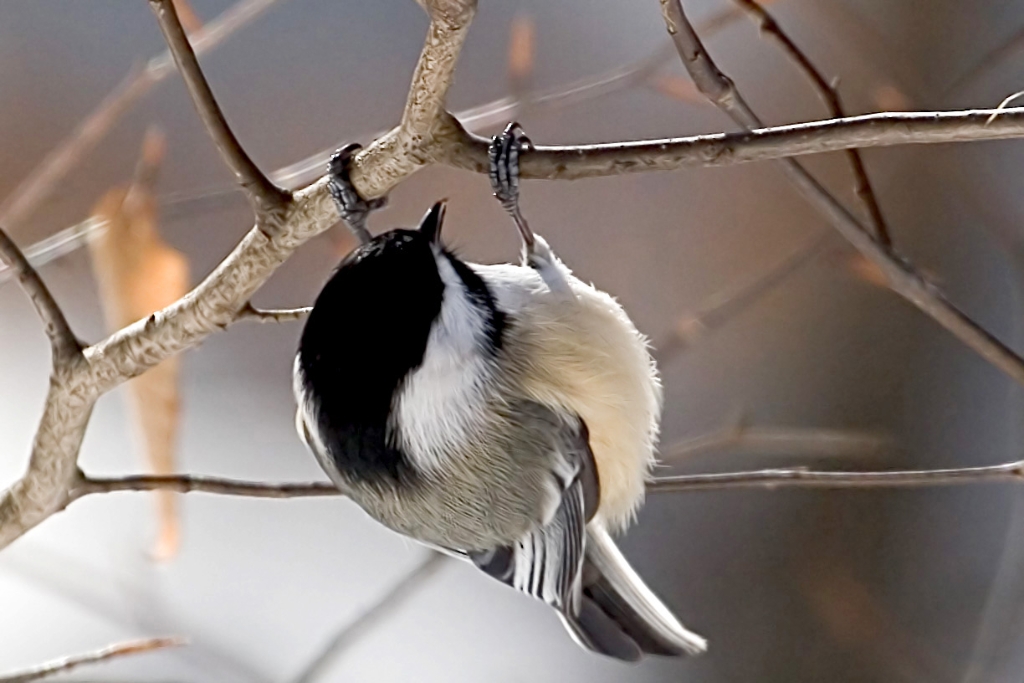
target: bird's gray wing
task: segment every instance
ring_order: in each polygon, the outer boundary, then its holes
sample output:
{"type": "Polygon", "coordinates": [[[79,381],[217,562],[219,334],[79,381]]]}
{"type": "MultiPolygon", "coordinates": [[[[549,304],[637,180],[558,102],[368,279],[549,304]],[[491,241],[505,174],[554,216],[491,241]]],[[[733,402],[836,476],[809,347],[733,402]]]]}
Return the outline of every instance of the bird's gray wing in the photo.
{"type": "Polygon", "coordinates": [[[578,614],[580,604],[581,576],[585,552],[586,526],[596,510],[599,502],[599,489],[596,468],[588,441],[588,432],[585,424],[580,418],[564,419],[540,404],[533,403],[518,411],[551,447],[551,479],[557,500],[557,506],[550,518],[515,543],[486,551],[469,553],[470,559],[482,570],[513,587],[537,598],[570,615],[578,614]]]}

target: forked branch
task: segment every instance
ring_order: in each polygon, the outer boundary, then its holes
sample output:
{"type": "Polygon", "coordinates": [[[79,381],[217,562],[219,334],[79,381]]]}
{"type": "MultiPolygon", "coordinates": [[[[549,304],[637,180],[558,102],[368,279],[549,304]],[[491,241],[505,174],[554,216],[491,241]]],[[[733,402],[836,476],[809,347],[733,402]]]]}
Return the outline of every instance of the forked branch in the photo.
{"type": "MultiPolygon", "coordinates": [[[[890,248],[876,240],[858,220],[801,166],[791,159],[784,159],[781,166],[795,186],[830,220],[843,237],[883,272],[891,289],[915,305],[980,355],[1019,383],[1024,385],[1024,359],[957,308],[942,295],[940,291],[890,248]]],[[[700,90],[741,125],[750,128],[760,127],[761,122],[744,100],[731,80],[720,71],[705,49],[686,16],[680,0],[660,0],[667,28],[689,73],[700,90]]]]}
{"type": "MultiPolygon", "coordinates": [[[[837,119],[846,117],[837,88],[826,79],[810,59],[788,35],[765,7],[756,0],[733,0],[758,22],[762,32],[774,38],[809,79],[828,110],[831,118],[837,119]]],[[[845,151],[855,182],[855,193],[864,206],[870,220],[875,237],[882,245],[891,246],[891,237],[858,149],[850,149],[845,151]]]]}

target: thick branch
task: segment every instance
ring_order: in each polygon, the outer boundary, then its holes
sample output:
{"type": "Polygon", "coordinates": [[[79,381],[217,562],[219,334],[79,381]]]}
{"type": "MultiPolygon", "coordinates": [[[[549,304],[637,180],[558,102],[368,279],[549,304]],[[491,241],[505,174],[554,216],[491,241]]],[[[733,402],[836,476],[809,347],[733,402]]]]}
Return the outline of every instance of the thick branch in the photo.
{"type": "Polygon", "coordinates": [[[114,659],[184,645],[185,641],[179,638],[156,638],[113,645],[95,652],[63,658],[35,667],[11,674],[0,676],[0,683],[27,683],[59,674],[67,673],[82,666],[100,663],[114,659]]]}
{"type": "Polygon", "coordinates": [[[13,270],[22,288],[29,297],[43,323],[46,334],[50,341],[54,364],[65,364],[80,356],[81,348],[62,311],[45,284],[21,251],[2,228],[0,228],[0,260],[13,270]]]}
{"type": "Polygon", "coordinates": [[[1024,460],[995,466],[948,469],[877,472],[821,472],[792,468],[716,474],[698,474],[660,477],[647,486],[649,492],[672,492],[718,490],[744,488],[776,488],[789,487],[834,489],[845,488],[914,488],[986,483],[1024,483],[1024,460]]]}
{"type": "MultiPolygon", "coordinates": [[[[790,57],[807,76],[828,110],[831,118],[842,118],[846,116],[836,87],[827,81],[811,60],[807,56],[784,31],[771,14],[756,0],[733,0],[759,23],[761,31],[773,37],[790,57]]],[[[855,192],[867,211],[876,239],[885,246],[891,246],[891,238],[879,205],[858,150],[850,149],[845,152],[855,181],[855,192]]]]}
{"type": "MultiPolygon", "coordinates": [[[[1006,108],[935,112],[903,112],[881,113],[771,127],[733,133],[719,133],[639,141],[563,146],[535,145],[519,159],[523,179],[570,180],[693,167],[724,166],[860,148],[885,147],[910,144],[930,144],[1024,138],[1024,108],[1006,108]],[[994,113],[997,117],[987,124],[994,113]]],[[[474,172],[486,173],[488,139],[463,131],[452,139],[450,146],[436,150],[436,161],[474,172]]]]}
{"type": "Polygon", "coordinates": [[[196,109],[227,165],[233,172],[254,205],[258,219],[269,218],[280,211],[290,200],[289,193],[278,187],[263,174],[244,150],[227,123],[202,71],[190,42],[179,20],[172,0],[149,0],[172,55],[185,82],[196,109]]]}

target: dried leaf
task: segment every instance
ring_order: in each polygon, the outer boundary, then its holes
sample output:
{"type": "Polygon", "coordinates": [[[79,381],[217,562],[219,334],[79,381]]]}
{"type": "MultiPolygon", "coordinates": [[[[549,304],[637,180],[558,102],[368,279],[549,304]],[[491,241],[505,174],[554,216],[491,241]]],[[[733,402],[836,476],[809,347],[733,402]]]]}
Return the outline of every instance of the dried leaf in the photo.
{"type": "Polygon", "coordinates": [[[889,285],[888,280],[881,268],[876,264],[859,253],[845,254],[845,264],[848,271],[856,278],[866,283],[886,289],[889,285]]]}
{"type": "MultiPolygon", "coordinates": [[[[163,155],[163,138],[157,133],[149,133],[144,144],[142,158],[136,180],[131,186],[112,189],[96,205],[93,216],[107,223],[107,229],[90,242],[90,252],[108,327],[113,331],[145,317],[177,300],[188,291],[189,269],[186,257],[163,241],[158,232],[157,201],[151,190],[156,168],[163,155]]],[[[129,383],[130,407],[152,470],[157,474],[175,473],[175,451],[179,420],[178,360],[170,358],[129,383]]],[[[175,556],[179,543],[179,527],[176,494],[169,492],[156,492],[160,529],[154,555],[157,559],[166,560],[175,556]]]]}
{"type": "Polygon", "coordinates": [[[521,83],[527,80],[533,72],[535,60],[535,43],[536,27],[534,19],[528,15],[521,15],[514,18],[511,24],[509,44],[508,65],[509,78],[514,83],[521,83]]]}
{"type": "Polygon", "coordinates": [[[180,22],[187,33],[192,33],[202,28],[202,22],[191,6],[189,0],[172,0],[174,6],[180,22]]]}
{"type": "Polygon", "coordinates": [[[872,95],[877,108],[881,111],[895,112],[898,111],[911,111],[913,104],[911,100],[902,90],[891,84],[883,84],[873,90],[872,95]]]}
{"type": "Polygon", "coordinates": [[[670,98],[685,102],[701,104],[705,102],[705,98],[701,95],[694,85],[689,79],[674,75],[657,75],[651,78],[650,83],[657,91],[670,98]]]}

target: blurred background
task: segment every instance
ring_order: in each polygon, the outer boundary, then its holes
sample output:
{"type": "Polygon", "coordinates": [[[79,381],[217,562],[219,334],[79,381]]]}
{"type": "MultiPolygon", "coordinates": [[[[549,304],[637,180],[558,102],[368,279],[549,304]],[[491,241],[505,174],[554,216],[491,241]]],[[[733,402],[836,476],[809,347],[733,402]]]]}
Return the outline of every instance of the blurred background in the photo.
{"type": "MultiPolygon", "coordinates": [[[[588,654],[573,644],[549,610],[456,563],[431,564],[374,623],[345,630],[421,566],[427,553],[376,525],[344,499],[260,500],[193,494],[180,499],[180,548],[169,541],[153,559],[161,528],[151,493],[88,496],[0,553],[0,672],[150,634],[186,636],[191,645],[80,671],[72,678],[93,681],[583,681],[1019,681],[1024,673],[1024,493],[1014,487],[986,485],[933,490],[753,490],[653,495],[621,545],[638,571],[689,626],[711,640],[706,657],[625,665],[588,654]]],[[[913,308],[889,293],[769,163],[607,179],[523,184],[529,221],[579,275],[617,296],[655,345],[666,387],[661,473],[726,471],[790,465],[827,469],[933,468],[993,464],[1020,458],[1022,391],[913,308]]],[[[730,121],[695,95],[668,43],[655,0],[482,0],[449,102],[455,111],[518,95],[524,106],[473,124],[487,135],[514,114],[537,143],[566,144],[732,131],[730,121]],[[574,98],[536,98],[640,60],[653,68],[574,98]]],[[[428,21],[410,0],[277,0],[201,59],[236,135],[263,169],[280,169],[351,139],[365,142],[397,122],[428,21]]],[[[776,0],[769,8],[829,78],[836,77],[849,113],[993,106],[1020,87],[1024,8],[1005,1],[776,0]]],[[[1018,224],[1020,142],[866,150],[863,156],[896,244],[962,307],[1008,344],[1021,350],[1024,232],[1018,224]]],[[[134,68],[164,49],[147,2],[2,0],[0,15],[0,197],[7,197],[134,68]]],[[[184,255],[193,285],[216,265],[252,224],[248,208],[205,133],[176,74],[172,73],[132,105],[34,211],[4,221],[15,240],[26,247],[90,218],[113,190],[132,181],[146,129],[158,123],[167,146],[143,218],[163,235],[159,253],[184,255]]],[[[321,472],[294,435],[290,369],[300,324],[239,324],[180,358],[180,418],[173,446],[178,470],[273,482],[321,480],[321,472]]],[[[685,2],[714,56],[769,124],[811,120],[827,115],[801,73],[725,0],[685,2]]],[[[47,385],[50,352],[26,296],[11,282],[0,286],[0,485],[22,473],[47,385]]],[[[490,262],[517,258],[516,237],[481,176],[432,167],[399,186],[370,228],[410,225],[440,196],[450,197],[446,235],[469,259],[490,262]]],[[[123,274],[82,247],[40,268],[75,329],[88,342],[103,338],[123,274]]],[[[104,397],[95,410],[79,463],[91,474],[123,474],[150,469],[127,388],[104,397]]],[[[307,306],[350,243],[337,228],[302,247],[255,298],[264,307],[307,306]]],[[[806,158],[806,164],[852,206],[854,197],[845,158],[806,158]]],[[[214,20],[233,0],[191,0],[199,23],[214,20]]]]}

